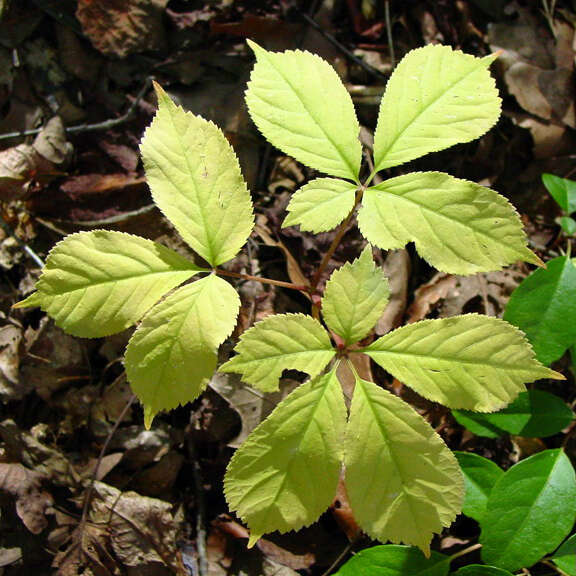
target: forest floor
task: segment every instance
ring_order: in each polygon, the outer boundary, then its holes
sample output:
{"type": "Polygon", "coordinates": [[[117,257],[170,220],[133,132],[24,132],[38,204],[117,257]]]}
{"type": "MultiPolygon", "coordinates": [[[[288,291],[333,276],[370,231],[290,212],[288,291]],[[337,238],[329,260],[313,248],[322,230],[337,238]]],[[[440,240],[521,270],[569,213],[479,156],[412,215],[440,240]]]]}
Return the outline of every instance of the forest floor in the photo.
{"type": "MultiPolygon", "coordinates": [[[[217,122],[234,146],[255,202],[257,227],[245,248],[229,270],[293,281],[313,275],[334,234],[312,235],[281,226],[290,195],[313,176],[313,172],[265,143],[248,117],[243,97],[254,57],[244,41],[249,37],[270,50],[306,48],[333,63],[356,103],[365,142],[370,142],[386,81],[398,60],[410,49],[430,43],[444,43],[478,56],[501,50],[493,71],[504,102],[500,123],[480,140],[411,162],[410,169],[440,170],[493,187],[518,207],[533,250],[546,262],[566,249],[557,224],[558,208],[541,183],[542,172],[570,178],[576,173],[574,60],[576,11],[574,2],[549,2],[493,0],[394,1],[380,2],[368,0],[296,1],[92,0],[0,0],[0,482],[0,575],[162,575],[166,574],[276,576],[327,574],[336,561],[371,544],[366,536],[348,544],[356,525],[342,493],[317,523],[299,532],[265,537],[251,551],[246,549],[247,529],[228,512],[222,489],[223,472],[234,450],[302,376],[294,372],[283,379],[282,394],[261,395],[243,386],[235,377],[218,373],[198,401],[157,417],[151,431],[144,430],[141,406],[133,402],[121,361],[130,331],[103,339],[83,340],[66,335],[38,310],[13,310],[11,306],[30,293],[49,249],[68,233],[99,228],[119,230],[154,239],[185,254],[190,253],[152,203],[137,147],[156,109],[150,79],[156,80],[185,108],[217,122]]],[[[521,263],[499,272],[463,277],[434,272],[410,247],[376,255],[391,281],[391,303],[375,329],[379,336],[406,322],[471,312],[501,316],[512,291],[532,269],[521,263]]],[[[367,363],[360,368],[412,404],[438,430],[452,449],[474,451],[507,468],[530,453],[561,446],[576,459],[574,427],[546,439],[507,436],[495,439],[478,437],[457,424],[449,410],[424,400],[367,363]]],[[[309,312],[305,297],[278,287],[245,282],[238,285],[243,304],[237,329],[221,353],[225,360],[241,332],[270,313],[309,312]]],[[[477,541],[478,524],[461,516],[432,543],[435,550],[453,553],[477,541]]],[[[329,265],[327,273],[359,254],[364,240],[352,226],[329,265]]],[[[567,356],[553,366],[569,378],[548,388],[571,405],[576,398],[573,376],[567,356]]]]}

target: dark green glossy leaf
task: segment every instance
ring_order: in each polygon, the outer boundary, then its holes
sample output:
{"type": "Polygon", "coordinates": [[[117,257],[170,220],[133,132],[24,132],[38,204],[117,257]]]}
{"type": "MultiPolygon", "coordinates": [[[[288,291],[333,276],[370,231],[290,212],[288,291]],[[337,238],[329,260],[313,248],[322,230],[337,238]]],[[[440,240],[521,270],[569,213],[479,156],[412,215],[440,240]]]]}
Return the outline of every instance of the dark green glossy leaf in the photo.
{"type": "Polygon", "coordinates": [[[576,516],[576,479],[574,470],[568,458],[561,449],[544,451],[518,463],[505,473],[492,489],[481,525],[482,558],[488,564],[512,571],[531,566],[556,549],[572,529],[576,516]]]}
{"type": "Polygon", "coordinates": [[[542,180],[549,193],[550,193],[566,214],[570,214],[576,211],[576,181],[563,178],[550,174],[542,174],[542,180]]]}
{"type": "Polygon", "coordinates": [[[572,236],[576,234],[576,221],[572,217],[568,216],[561,216],[557,221],[560,225],[565,235],[572,236]]]}
{"type": "Polygon", "coordinates": [[[365,549],[357,554],[344,564],[335,576],[447,576],[449,569],[449,557],[432,551],[430,558],[426,558],[420,550],[414,547],[394,545],[383,545],[365,549]]]}
{"type": "Polygon", "coordinates": [[[510,572],[495,567],[483,565],[470,565],[462,568],[456,572],[453,576],[513,576],[510,572]]]}
{"type": "Polygon", "coordinates": [[[463,472],[465,480],[465,498],[462,512],[467,516],[480,522],[485,512],[489,495],[494,485],[505,472],[493,462],[474,453],[455,452],[455,455],[463,472]]]}
{"type": "Polygon", "coordinates": [[[551,436],[559,432],[571,423],[574,415],[570,408],[557,396],[540,390],[531,390],[520,394],[514,402],[504,409],[495,413],[479,413],[468,411],[453,411],[454,418],[463,426],[478,436],[493,438],[509,433],[515,435],[527,437],[546,437],[551,436]]]}
{"type": "Polygon", "coordinates": [[[557,566],[569,576],[576,576],[576,534],[568,539],[553,555],[552,560],[556,566],[557,566]]]}
{"type": "Polygon", "coordinates": [[[526,334],[536,353],[537,358],[543,363],[548,365],[559,359],[570,346],[576,342],[576,268],[569,257],[562,256],[547,262],[547,269],[539,269],[523,281],[511,296],[504,315],[504,319],[518,327],[526,334]]]}

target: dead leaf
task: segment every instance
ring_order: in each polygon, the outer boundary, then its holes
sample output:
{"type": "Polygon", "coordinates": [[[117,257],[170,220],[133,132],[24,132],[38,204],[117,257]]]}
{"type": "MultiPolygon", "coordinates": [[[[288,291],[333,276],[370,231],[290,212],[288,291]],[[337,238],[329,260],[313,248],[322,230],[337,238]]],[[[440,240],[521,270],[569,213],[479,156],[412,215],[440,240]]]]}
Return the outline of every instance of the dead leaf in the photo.
{"type": "Polygon", "coordinates": [[[46,512],[53,506],[52,496],[40,487],[45,476],[35,471],[29,469],[18,463],[0,463],[0,489],[9,493],[16,501],[16,512],[28,530],[34,534],[40,534],[47,526],[46,512]]]}
{"type": "Polygon", "coordinates": [[[82,26],[84,34],[88,37],[96,49],[107,55],[123,58],[130,54],[161,48],[164,40],[162,20],[162,16],[168,0],[79,0],[76,15],[82,26]]]}
{"type": "Polygon", "coordinates": [[[411,265],[411,259],[406,249],[389,251],[382,268],[384,273],[388,279],[390,288],[390,294],[389,301],[375,328],[375,333],[379,336],[386,334],[391,330],[398,327],[402,322],[406,309],[408,294],[408,284],[410,279],[411,265]]]}
{"type": "Polygon", "coordinates": [[[0,328],[0,396],[6,399],[14,399],[19,398],[29,391],[20,385],[19,370],[21,350],[21,345],[23,337],[21,328],[13,324],[8,324],[0,328]]]}

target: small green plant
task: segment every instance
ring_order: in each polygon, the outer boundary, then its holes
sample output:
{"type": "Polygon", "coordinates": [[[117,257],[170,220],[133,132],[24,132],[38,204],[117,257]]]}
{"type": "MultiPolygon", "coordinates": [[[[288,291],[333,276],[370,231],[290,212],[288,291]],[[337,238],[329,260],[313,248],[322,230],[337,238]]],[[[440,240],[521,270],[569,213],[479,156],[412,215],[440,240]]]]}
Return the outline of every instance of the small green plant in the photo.
{"type": "Polygon", "coordinates": [[[542,181],[549,193],[555,200],[562,210],[562,215],[556,220],[562,229],[563,233],[568,236],[572,236],[576,235],[576,222],[571,216],[576,210],[576,181],[560,177],[546,173],[542,175],[542,181]]]}
{"type": "MultiPolygon", "coordinates": [[[[312,180],[292,197],[285,224],[316,232],[340,228],[310,283],[304,286],[275,282],[312,295],[312,315],[290,314],[268,317],[244,333],[233,357],[220,370],[240,373],[245,382],[264,391],[275,390],[285,369],[298,369],[312,377],[288,396],[235,453],[225,477],[227,501],[251,529],[250,545],[267,532],[295,530],[311,523],[330,505],[344,462],[348,495],[360,526],[374,538],[416,545],[427,553],[432,535],[451,523],[461,508],[465,485],[455,457],[425,420],[396,396],[357,376],[349,415],[336,370],[353,369],[349,356],[363,353],[425,397],[453,408],[490,412],[508,405],[533,379],[562,377],[538,362],[522,332],[502,320],[474,315],[424,321],[397,329],[366,346],[362,345],[388,301],[388,281],[374,265],[370,246],[354,261],[334,272],[322,295],[317,289],[326,266],[358,208],[358,225],[369,243],[384,250],[414,242],[420,255],[442,271],[465,274],[498,269],[519,259],[539,265],[540,261],[527,247],[519,216],[504,198],[488,188],[438,172],[404,174],[372,186],[375,173],[483,135],[500,117],[500,101],[488,68],[495,56],[479,59],[440,45],[410,51],[390,77],[381,106],[374,144],[374,169],[361,181],[363,149],[358,138],[359,125],[350,96],[331,65],[314,55],[299,51],[272,53],[250,42],[257,59],[246,94],[249,111],[260,131],[271,143],[308,166],[330,176],[312,180]]],[[[103,230],[70,235],[52,250],[35,292],[18,306],[41,306],[64,330],[81,337],[103,337],[140,322],[127,347],[125,364],[128,380],[144,406],[147,427],[157,413],[191,401],[200,394],[217,367],[217,348],[234,329],[240,301],[219,265],[235,257],[253,230],[253,207],[236,158],[225,137],[214,124],[181,109],[157,86],[159,110],[142,141],[141,152],[154,201],[194,251],[208,264],[202,268],[158,244],[129,235],[103,230]],[[200,275],[204,277],[178,288],[180,284],[200,275]]]]}

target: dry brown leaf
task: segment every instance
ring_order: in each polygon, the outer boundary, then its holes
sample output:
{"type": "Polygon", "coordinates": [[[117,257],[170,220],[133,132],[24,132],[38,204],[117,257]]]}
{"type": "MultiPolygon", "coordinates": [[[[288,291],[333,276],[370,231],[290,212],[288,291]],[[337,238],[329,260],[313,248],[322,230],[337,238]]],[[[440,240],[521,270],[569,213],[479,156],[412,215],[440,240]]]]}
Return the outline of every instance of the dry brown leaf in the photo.
{"type": "Polygon", "coordinates": [[[134,53],[157,49],[163,44],[163,33],[162,16],[168,0],[79,0],[76,15],[82,26],[84,34],[90,39],[94,47],[104,54],[122,58],[134,53]]]}
{"type": "Polygon", "coordinates": [[[8,324],[0,328],[0,396],[4,398],[14,399],[22,396],[27,390],[23,390],[19,383],[19,371],[22,337],[22,329],[13,324],[8,324]]]}
{"type": "Polygon", "coordinates": [[[40,487],[44,476],[36,471],[30,470],[18,463],[0,463],[0,489],[9,493],[16,501],[16,512],[28,530],[34,534],[40,534],[47,526],[48,522],[45,514],[53,505],[52,496],[40,487]]]}

